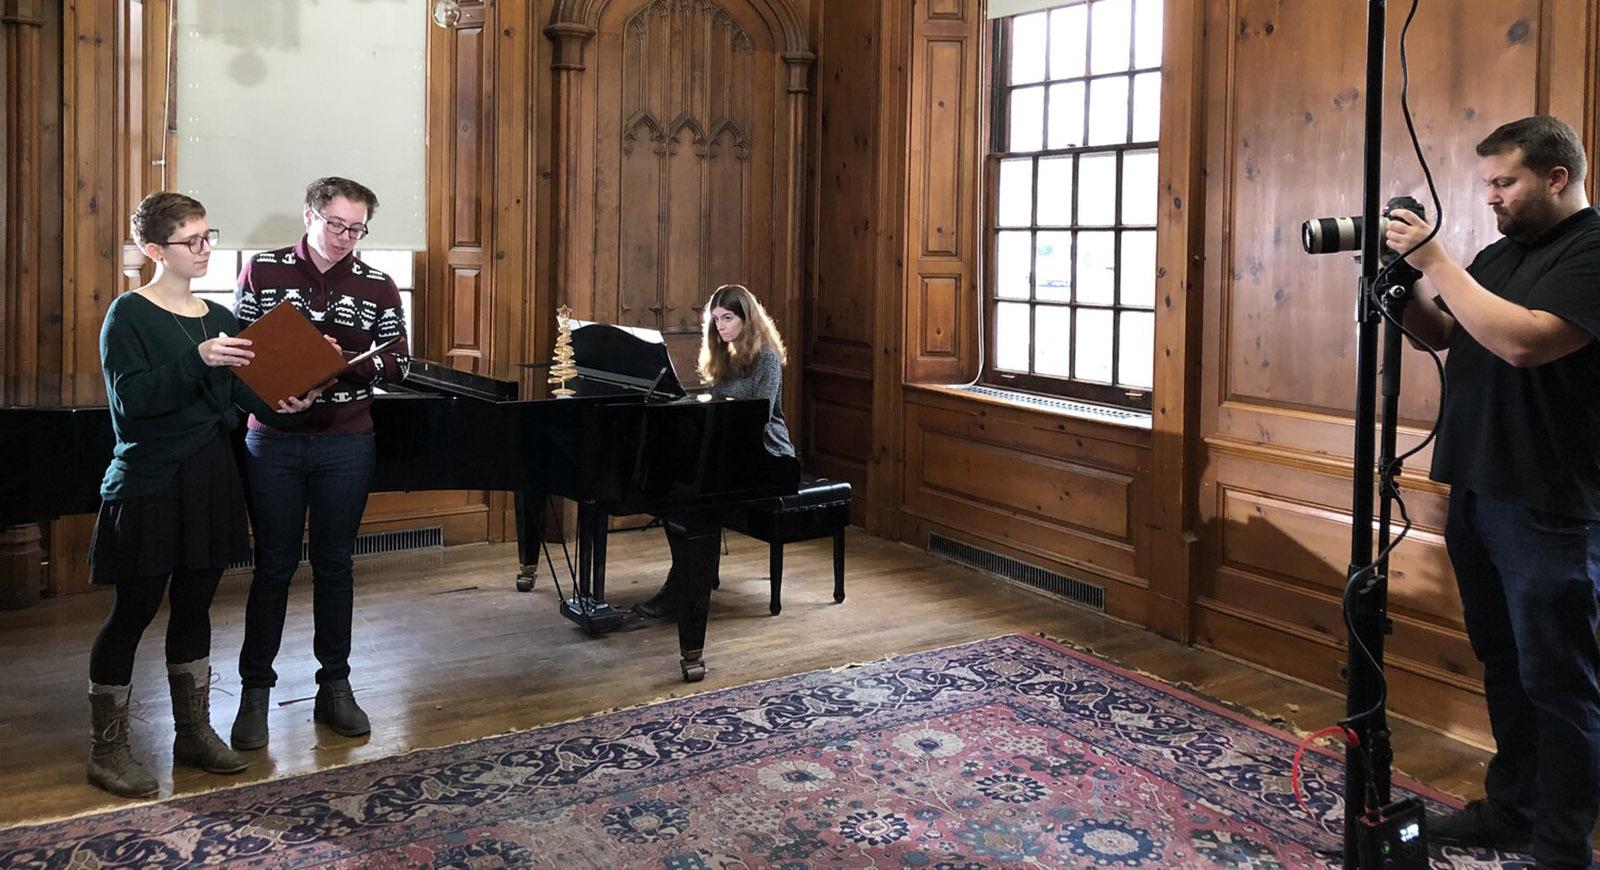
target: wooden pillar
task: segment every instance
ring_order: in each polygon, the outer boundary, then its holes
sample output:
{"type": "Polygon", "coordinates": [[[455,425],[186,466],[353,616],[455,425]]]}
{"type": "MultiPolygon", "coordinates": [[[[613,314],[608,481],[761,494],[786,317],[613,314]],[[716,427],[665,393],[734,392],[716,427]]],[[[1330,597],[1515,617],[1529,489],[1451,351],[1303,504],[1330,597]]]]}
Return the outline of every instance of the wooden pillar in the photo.
{"type": "MultiPolygon", "coordinates": [[[[43,178],[40,91],[43,22],[36,0],[5,0],[0,10],[0,91],[3,95],[6,116],[0,120],[0,159],[6,173],[0,181],[0,282],[0,405],[31,405],[37,401],[39,289],[43,178]]],[[[0,531],[0,609],[18,609],[32,604],[40,598],[43,568],[39,526],[29,525],[0,531]]]]}
{"type": "Polygon", "coordinates": [[[597,31],[585,25],[564,22],[550,25],[543,31],[554,45],[551,67],[555,79],[552,112],[552,251],[553,303],[570,305],[573,318],[595,320],[593,291],[586,247],[575,240],[584,216],[592,213],[592,206],[579,215],[579,208],[585,203],[582,155],[592,151],[592,143],[586,141],[581,83],[585,67],[584,48],[597,31]]]}
{"type": "Polygon", "coordinates": [[[799,357],[804,353],[803,316],[806,201],[806,129],[809,122],[810,72],[817,59],[812,52],[786,52],[781,55],[786,74],[787,152],[782,155],[779,204],[783,207],[776,229],[783,296],[782,327],[788,334],[783,338],[793,357],[786,371],[783,401],[790,430],[794,434],[804,431],[801,396],[804,367],[799,357]]]}

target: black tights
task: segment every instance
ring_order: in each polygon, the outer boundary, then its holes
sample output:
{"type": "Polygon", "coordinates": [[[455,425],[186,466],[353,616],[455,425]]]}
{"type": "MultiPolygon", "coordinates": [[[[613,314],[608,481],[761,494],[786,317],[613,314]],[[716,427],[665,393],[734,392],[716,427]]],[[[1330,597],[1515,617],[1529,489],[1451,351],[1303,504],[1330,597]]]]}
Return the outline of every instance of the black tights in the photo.
{"type": "MultiPolygon", "coordinates": [[[[153,620],[168,589],[167,575],[123,579],[116,586],[111,610],[93,644],[90,660],[90,680],[103,685],[129,685],[131,681],[135,653],[143,633],[153,620]]],[[[187,663],[209,656],[211,635],[209,610],[222,573],[218,569],[178,569],[172,573],[170,585],[170,615],[166,638],[166,661],[173,664],[187,663]]]]}

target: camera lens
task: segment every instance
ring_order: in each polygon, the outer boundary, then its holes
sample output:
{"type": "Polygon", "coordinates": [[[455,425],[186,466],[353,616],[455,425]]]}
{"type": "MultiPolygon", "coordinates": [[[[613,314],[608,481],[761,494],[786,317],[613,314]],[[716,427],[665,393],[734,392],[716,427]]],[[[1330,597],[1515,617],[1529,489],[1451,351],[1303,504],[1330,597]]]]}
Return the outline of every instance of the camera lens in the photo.
{"type": "Polygon", "coordinates": [[[1345,218],[1321,218],[1308,220],[1302,223],[1302,249],[1309,254],[1319,254],[1359,250],[1361,243],[1362,230],[1364,223],[1360,216],[1345,218]]]}

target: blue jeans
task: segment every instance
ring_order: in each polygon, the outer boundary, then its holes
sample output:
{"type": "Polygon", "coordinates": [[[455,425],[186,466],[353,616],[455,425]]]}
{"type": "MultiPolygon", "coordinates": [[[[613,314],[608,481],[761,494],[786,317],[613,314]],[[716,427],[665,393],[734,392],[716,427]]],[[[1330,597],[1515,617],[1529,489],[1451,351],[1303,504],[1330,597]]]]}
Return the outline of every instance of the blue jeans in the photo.
{"type": "Polygon", "coordinates": [[[1522,507],[1458,488],[1452,492],[1445,534],[1464,609],[1465,625],[1474,653],[1483,664],[1485,695],[1497,751],[1488,767],[1485,784],[1488,800],[1507,817],[1532,829],[1534,857],[1556,866],[1589,867],[1591,833],[1600,809],[1600,645],[1595,637],[1600,615],[1600,524],[1522,507]]]}
{"type": "Polygon", "coordinates": [[[353,546],[366,503],[375,460],[373,432],[339,435],[295,435],[251,430],[246,435],[245,465],[255,549],[255,568],[247,605],[244,640],[240,655],[240,677],[245,688],[274,687],[277,676],[272,666],[281,644],[290,583],[301,559],[302,533],[309,527],[309,559],[313,572],[314,652],[321,666],[315,677],[319,684],[348,678],[353,614],[353,546]]]}

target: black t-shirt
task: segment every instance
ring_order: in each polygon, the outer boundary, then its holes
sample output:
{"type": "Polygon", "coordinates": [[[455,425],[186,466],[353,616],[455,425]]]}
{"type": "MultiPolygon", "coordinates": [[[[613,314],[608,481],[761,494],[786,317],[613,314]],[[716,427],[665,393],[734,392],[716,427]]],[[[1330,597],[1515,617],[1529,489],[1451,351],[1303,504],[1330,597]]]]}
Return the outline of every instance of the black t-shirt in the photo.
{"type": "MultiPolygon", "coordinates": [[[[1453,334],[1447,361],[1448,392],[1431,474],[1433,479],[1526,507],[1576,517],[1600,520],[1600,343],[1592,342],[1561,358],[1534,368],[1517,368],[1493,355],[1458,325],[1453,334]]],[[[1495,294],[1530,309],[1547,311],[1600,338],[1600,210],[1589,207],[1569,217],[1530,243],[1504,238],[1480,252],[1467,269],[1474,279],[1495,294]]]]}

